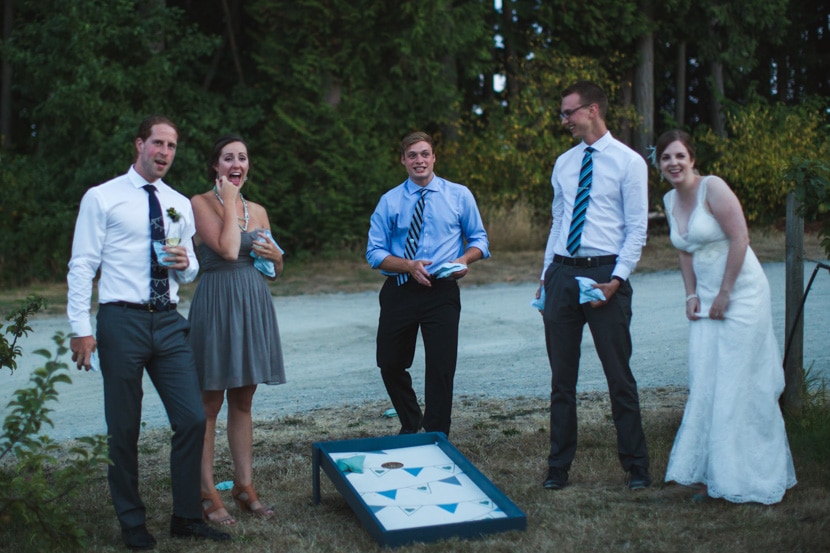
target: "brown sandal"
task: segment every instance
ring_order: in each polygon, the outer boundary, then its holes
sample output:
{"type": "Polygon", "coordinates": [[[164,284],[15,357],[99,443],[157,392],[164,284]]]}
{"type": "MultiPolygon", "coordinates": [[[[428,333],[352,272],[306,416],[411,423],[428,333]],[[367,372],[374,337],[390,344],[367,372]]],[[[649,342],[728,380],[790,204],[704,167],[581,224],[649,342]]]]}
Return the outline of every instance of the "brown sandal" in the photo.
{"type": "Polygon", "coordinates": [[[244,486],[234,483],[231,494],[241,511],[253,513],[264,519],[268,519],[274,515],[273,510],[269,507],[265,506],[259,499],[252,485],[244,486]],[[259,503],[260,507],[254,508],[253,505],[259,503]]]}
{"type": "Polygon", "coordinates": [[[206,521],[225,526],[232,526],[236,524],[236,520],[226,511],[226,515],[214,518],[210,516],[217,511],[225,508],[223,503],[219,495],[218,491],[215,490],[209,493],[202,492],[201,501],[203,516],[206,521]]]}

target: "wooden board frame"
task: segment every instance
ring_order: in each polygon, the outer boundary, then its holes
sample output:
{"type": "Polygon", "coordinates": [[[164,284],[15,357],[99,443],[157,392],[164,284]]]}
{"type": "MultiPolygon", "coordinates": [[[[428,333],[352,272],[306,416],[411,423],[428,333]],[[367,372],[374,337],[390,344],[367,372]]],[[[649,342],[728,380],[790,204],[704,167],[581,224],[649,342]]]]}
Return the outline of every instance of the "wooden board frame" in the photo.
{"type": "Polygon", "coordinates": [[[321,502],[320,483],[320,468],[324,471],[357,516],[364,527],[375,540],[382,545],[394,547],[416,542],[430,542],[453,537],[474,538],[485,534],[526,529],[526,515],[485,476],[452,445],[443,433],[433,432],[395,436],[324,442],[317,442],[312,445],[312,472],[313,500],[316,505],[321,502]],[[342,459],[344,453],[362,453],[371,454],[379,452],[386,454],[397,449],[411,448],[420,446],[435,446],[455,464],[456,474],[462,475],[478,488],[495,507],[498,518],[433,524],[406,528],[388,529],[375,513],[375,509],[366,503],[361,492],[349,478],[349,472],[344,472],[338,467],[337,458],[342,459]]]}

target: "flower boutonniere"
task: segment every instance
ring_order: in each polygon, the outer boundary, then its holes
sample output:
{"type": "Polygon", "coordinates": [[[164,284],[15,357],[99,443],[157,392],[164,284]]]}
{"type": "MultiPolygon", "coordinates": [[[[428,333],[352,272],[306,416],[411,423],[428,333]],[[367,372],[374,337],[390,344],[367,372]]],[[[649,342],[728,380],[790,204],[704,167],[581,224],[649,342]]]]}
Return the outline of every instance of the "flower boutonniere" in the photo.
{"type": "Polygon", "coordinates": [[[181,219],[182,215],[178,212],[176,210],[174,207],[169,207],[166,212],[169,217],[173,222],[177,222],[181,219]]]}

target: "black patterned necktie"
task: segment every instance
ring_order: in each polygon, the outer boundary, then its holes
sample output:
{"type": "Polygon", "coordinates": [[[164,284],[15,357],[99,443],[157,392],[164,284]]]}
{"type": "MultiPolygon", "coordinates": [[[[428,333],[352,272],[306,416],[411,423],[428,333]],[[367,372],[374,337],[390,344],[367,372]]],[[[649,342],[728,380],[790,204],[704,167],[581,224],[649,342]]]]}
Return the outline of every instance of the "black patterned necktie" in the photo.
{"type": "Polygon", "coordinates": [[[590,191],[592,183],[592,153],[595,148],[587,147],[585,151],[581,166],[578,188],[574,203],[573,214],[566,246],[568,251],[571,256],[575,255],[579,248],[581,243],[581,236],[585,221],[586,214],[590,199],[590,191]]]}
{"type": "Polygon", "coordinates": [[[151,278],[150,285],[151,293],[149,302],[153,310],[161,310],[166,309],[170,301],[169,290],[168,270],[159,264],[155,249],[153,247],[152,241],[160,241],[164,243],[165,238],[164,229],[164,222],[160,203],[156,194],[156,186],[148,184],[143,187],[148,193],[149,209],[149,218],[151,233],[151,242],[150,246],[151,258],[151,278]]]}
{"type": "MultiPolygon", "coordinates": [[[[420,197],[416,205],[407,235],[404,256],[405,259],[414,259],[417,249],[422,230],[426,191],[425,186],[419,190],[420,197]]],[[[399,273],[396,280],[399,287],[408,281],[410,275],[407,273],[399,273]]]]}

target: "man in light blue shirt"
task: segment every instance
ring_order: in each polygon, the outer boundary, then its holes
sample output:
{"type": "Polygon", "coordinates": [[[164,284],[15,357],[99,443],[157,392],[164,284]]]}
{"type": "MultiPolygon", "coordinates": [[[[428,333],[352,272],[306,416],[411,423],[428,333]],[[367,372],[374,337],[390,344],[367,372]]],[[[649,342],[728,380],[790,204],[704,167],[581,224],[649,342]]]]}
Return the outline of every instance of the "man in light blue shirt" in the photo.
{"type": "Polygon", "coordinates": [[[457,280],[466,274],[471,263],[489,256],[489,243],[474,197],[467,187],[434,175],[435,157],[432,138],[424,132],[414,132],[403,139],[401,146],[401,162],[406,168],[410,178],[382,196],[371,218],[366,257],[371,267],[378,269],[387,277],[379,296],[381,309],[377,337],[377,361],[386,388],[401,423],[400,434],[417,433],[420,429],[450,433],[454,373],[456,368],[460,309],[460,295],[457,280]],[[422,414],[408,370],[412,364],[419,327],[423,337],[425,353],[425,407],[422,414]]]}

